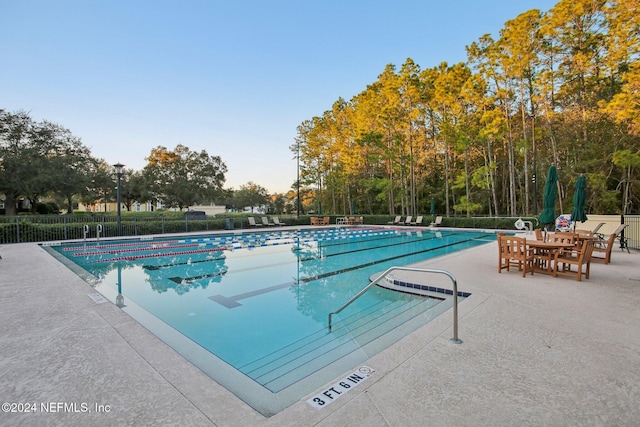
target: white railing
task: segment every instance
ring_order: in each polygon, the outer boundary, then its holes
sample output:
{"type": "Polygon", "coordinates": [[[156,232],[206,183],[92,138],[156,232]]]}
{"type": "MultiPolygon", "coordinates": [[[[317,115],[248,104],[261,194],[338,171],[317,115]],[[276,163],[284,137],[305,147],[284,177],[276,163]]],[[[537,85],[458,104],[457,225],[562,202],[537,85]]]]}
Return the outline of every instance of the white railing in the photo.
{"type": "Polygon", "coordinates": [[[365,287],[353,297],[339,308],[328,315],[328,326],[329,332],[331,332],[333,316],[338,314],[365,293],[368,289],[377,284],[389,274],[395,271],[406,271],[423,273],[442,274],[446,275],[452,280],[453,288],[453,337],[451,341],[457,344],[462,343],[462,340],[458,338],[458,299],[457,282],[454,276],[449,272],[445,270],[431,269],[412,267],[391,267],[384,272],[365,287]]]}

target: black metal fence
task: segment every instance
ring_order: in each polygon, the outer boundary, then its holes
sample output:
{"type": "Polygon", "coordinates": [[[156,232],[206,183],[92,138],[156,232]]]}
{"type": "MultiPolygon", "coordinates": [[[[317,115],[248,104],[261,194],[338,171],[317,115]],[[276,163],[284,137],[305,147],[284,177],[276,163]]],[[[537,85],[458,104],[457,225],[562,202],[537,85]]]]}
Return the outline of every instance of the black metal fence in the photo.
{"type": "Polygon", "coordinates": [[[0,244],[81,239],[102,237],[106,238],[119,236],[132,236],[199,231],[221,228],[229,225],[224,219],[208,218],[201,220],[191,220],[187,215],[183,218],[167,217],[163,215],[121,217],[119,233],[117,217],[112,215],[62,216],[18,216],[6,217],[0,216],[0,244]]]}
{"type": "Polygon", "coordinates": [[[623,215],[620,221],[624,224],[628,224],[629,226],[625,228],[623,237],[626,243],[629,248],[636,249],[640,250],[640,215],[623,215]]]}
{"type": "MultiPolygon", "coordinates": [[[[240,216],[233,217],[227,216],[205,217],[205,219],[190,219],[189,215],[159,214],[152,215],[125,215],[121,217],[119,233],[118,228],[117,215],[66,215],[58,216],[48,215],[0,216],[0,244],[31,242],[58,241],[82,239],[109,238],[120,236],[137,236],[159,234],[191,232],[248,227],[246,217],[240,216]]],[[[497,229],[514,229],[514,222],[519,218],[511,217],[444,217],[442,227],[497,229]]],[[[626,215],[621,217],[621,222],[629,225],[624,232],[624,237],[629,248],[640,249],[640,215],[626,215]]],[[[391,218],[386,215],[365,216],[365,224],[386,224],[391,218]]],[[[287,216],[286,221],[289,225],[309,225],[309,216],[287,216]]],[[[536,217],[521,217],[528,227],[538,228],[536,217]]],[[[435,217],[427,216],[425,223],[427,224],[435,217]]],[[[335,216],[331,218],[331,224],[335,223],[335,216]]]]}

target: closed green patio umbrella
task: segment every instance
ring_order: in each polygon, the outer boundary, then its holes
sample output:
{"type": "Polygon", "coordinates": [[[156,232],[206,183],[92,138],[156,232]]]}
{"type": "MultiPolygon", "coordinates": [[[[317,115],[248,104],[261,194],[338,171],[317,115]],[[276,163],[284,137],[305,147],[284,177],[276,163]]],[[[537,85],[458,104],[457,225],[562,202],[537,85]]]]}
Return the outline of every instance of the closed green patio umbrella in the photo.
{"type": "Polygon", "coordinates": [[[584,207],[586,199],[586,179],[584,175],[580,175],[574,186],[575,190],[573,198],[573,208],[571,216],[572,220],[574,224],[574,232],[578,221],[583,222],[587,221],[587,216],[585,212],[584,207]]]}
{"type": "Polygon", "coordinates": [[[549,169],[544,189],[543,198],[543,209],[538,218],[540,224],[545,225],[554,224],[556,219],[555,210],[555,202],[557,191],[556,183],[558,179],[556,167],[553,164],[549,169]]]}

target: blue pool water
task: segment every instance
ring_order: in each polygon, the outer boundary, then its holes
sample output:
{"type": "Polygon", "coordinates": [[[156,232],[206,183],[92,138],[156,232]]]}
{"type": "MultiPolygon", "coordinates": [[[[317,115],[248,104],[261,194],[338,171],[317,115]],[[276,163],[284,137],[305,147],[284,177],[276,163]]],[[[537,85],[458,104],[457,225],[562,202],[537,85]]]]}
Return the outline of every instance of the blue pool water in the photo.
{"type": "Polygon", "coordinates": [[[369,277],[390,267],[405,265],[494,241],[495,234],[482,232],[410,230],[365,227],[354,229],[298,230],[147,239],[106,241],[53,245],[47,248],[79,272],[102,294],[122,308],[183,355],[265,415],[273,414],[371,356],[449,308],[451,303],[444,297],[429,298],[374,287],[336,317],[336,326],[328,332],[327,315],[338,308],[369,283],[369,277]]]}

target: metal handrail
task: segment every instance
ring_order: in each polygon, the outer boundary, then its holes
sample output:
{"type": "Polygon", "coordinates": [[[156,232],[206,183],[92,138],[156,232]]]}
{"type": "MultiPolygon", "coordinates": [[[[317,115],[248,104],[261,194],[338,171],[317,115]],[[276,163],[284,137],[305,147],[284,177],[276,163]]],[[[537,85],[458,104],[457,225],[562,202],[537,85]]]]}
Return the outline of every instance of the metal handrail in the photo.
{"type": "Polygon", "coordinates": [[[452,280],[453,286],[453,336],[450,340],[455,343],[458,344],[462,343],[462,340],[458,338],[458,299],[457,282],[454,276],[449,272],[445,270],[410,267],[391,267],[385,271],[339,308],[339,309],[328,314],[328,328],[330,333],[332,329],[332,317],[339,313],[361,296],[369,289],[373,286],[377,284],[385,277],[393,271],[408,271],[426,273],[430,273],[443,274],[447,276],[452,280]]]}

